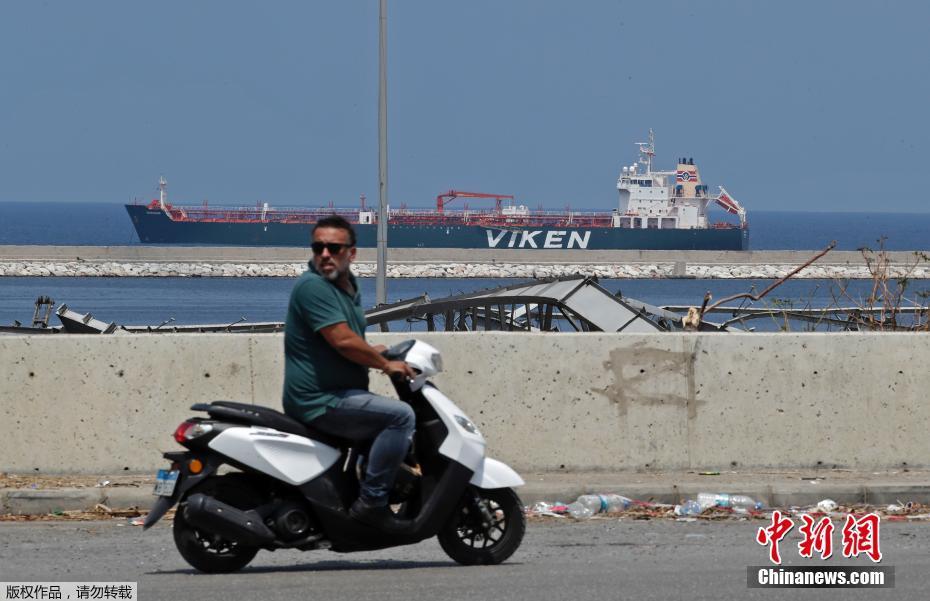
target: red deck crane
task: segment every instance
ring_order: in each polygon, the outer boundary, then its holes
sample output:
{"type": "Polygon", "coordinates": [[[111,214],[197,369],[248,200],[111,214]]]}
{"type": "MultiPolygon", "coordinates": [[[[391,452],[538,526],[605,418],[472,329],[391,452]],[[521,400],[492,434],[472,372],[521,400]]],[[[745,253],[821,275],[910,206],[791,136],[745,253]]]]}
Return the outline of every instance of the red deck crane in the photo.
{"type": "Polygon", "coordinates": [[[450,190],[437,196],[437,213],[444,213],[444,206],[456,198],[492,198],[496,200],[496,211],[501,213],[502,201],[504,199],[514,200],[514,195],[505,195],[460,191],[450,190]]]}

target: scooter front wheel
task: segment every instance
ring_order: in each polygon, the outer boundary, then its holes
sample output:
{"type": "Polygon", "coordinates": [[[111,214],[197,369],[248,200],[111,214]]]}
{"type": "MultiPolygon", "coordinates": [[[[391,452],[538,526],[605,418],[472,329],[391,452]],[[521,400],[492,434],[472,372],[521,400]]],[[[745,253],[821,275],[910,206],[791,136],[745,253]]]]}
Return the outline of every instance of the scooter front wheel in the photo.
{"type": "Polygon", "coordinates": [[[525,532],[526,522],[522,504],[515,491],[508,489],[475,489],[468,491],[459,507],[438,535],[439,542],[444,551],[455,561],[464,565],[494,565],[503,562],[513,554],[521,543],[525,532]]]}

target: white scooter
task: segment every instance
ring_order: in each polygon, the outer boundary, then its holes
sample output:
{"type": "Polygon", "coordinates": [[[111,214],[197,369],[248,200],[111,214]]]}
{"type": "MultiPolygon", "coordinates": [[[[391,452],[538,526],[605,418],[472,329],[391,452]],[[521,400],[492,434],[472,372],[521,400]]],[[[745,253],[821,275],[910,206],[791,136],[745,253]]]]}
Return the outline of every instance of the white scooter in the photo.
{"type": "Polygon", "coordinates": [[[158,471],[155,492],[159,497],[145,521],[145,530],[155,524],[173,505],[178,504],[173,526],[175,545],[188,563],[204,572],[231,572],[246,566],[261,549],[297,548],[302,550],[329,549],[338,552],[363,551],[415,543],[436,535],[449,557],[462,564],[498,564],[511,556],[521,543],[526,529],[522,503],[512,488],[525,483],[509,466],[485,456],[485,439],[463,412],[427,379],[442,371],[441,353],[425,342],[409,340],[384,351],[389,359],[406,361],[418,375],[412,380],[393,381],[400,399],[412,405],[416,416],[415,438],[389,498],[401,528],[386,533],[349,517],[348,508],[358,496],[363,449],[354,449],[351,441],[319,433],[277,411],[260,406],[220,401],[192,406],[192,410],[208,412],[209,418],[194,417],[180,424],[173,436],[188,451],[164,453],[172,468],[158,471]],[[217,471],[223,464],[233,469],[221,475],[217,471]]]}

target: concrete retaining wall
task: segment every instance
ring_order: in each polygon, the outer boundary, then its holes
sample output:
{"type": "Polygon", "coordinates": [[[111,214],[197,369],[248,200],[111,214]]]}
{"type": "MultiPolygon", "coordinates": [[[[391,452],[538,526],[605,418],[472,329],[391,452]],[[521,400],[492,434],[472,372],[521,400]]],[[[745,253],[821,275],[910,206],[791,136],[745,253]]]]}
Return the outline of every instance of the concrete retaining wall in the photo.
{"type": "MultiPolygon", "coordinates": [[[[718,469],[761,467],[847,466],[862,469],[930,465],[930,403],[925,399],[930,386],[930,337],[912,334],[623,334],[419,333],[442,351],[448,371],[435,380],[483,430],[493,455],[525,471],[562,469],[611,470],[718,469]]],[[[163,465],[158,451],[176,448],[170,433],[188,415],[191,403],[225,399],[279,407],[282,372],[282,335],[0,336],[0,470],[14,472],[82,473],[145,472],[163,465]]],[[[388,343],[407,337],[401,334],[371,335],[371,340],[388,343]]],[[[373,374],[374,389],[388,392],[386,378],[373,374]]]]}

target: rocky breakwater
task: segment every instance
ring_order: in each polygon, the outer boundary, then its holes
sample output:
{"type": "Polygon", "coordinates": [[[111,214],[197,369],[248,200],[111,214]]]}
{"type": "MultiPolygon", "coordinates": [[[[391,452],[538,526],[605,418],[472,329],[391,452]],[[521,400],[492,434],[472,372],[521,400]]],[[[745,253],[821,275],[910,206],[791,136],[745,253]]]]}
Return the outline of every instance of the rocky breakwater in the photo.
{"type": "MultiPolygon", "coordinates": [[[[670,263],[584,264],[550,263],[540,264],[482,263],[397,263],[389,265],[386,275],[393,278],[534,278],[567,276],[579,274],[592,275],[602,279],[637,278],[641,279],[683,277],[706,279],[771,279],[783,277],[797,266],[790,265],[744,264],[678,264],[670,263]]],[[[307,268],[305,263],[237,263],[93,262],[89,261],[59,262],[20,261],[16,262],[0,262],[0,277],[297,277],[307,268]]],[[[813,279],[871,279],[871,274],[865,265],[824,265],[809,266],[793,277],[813,279]]],[[[355,264],[355,273],[361,277],[375,277],[376,263],[360,262],[355,264]]],[[[930,279],[930,266],[922,265],[912,269],[908,277],[915,279],[930,279]]],[[[909,268],[902,266],[891,268],[890,277],[902,277],[909,268]]]]}

